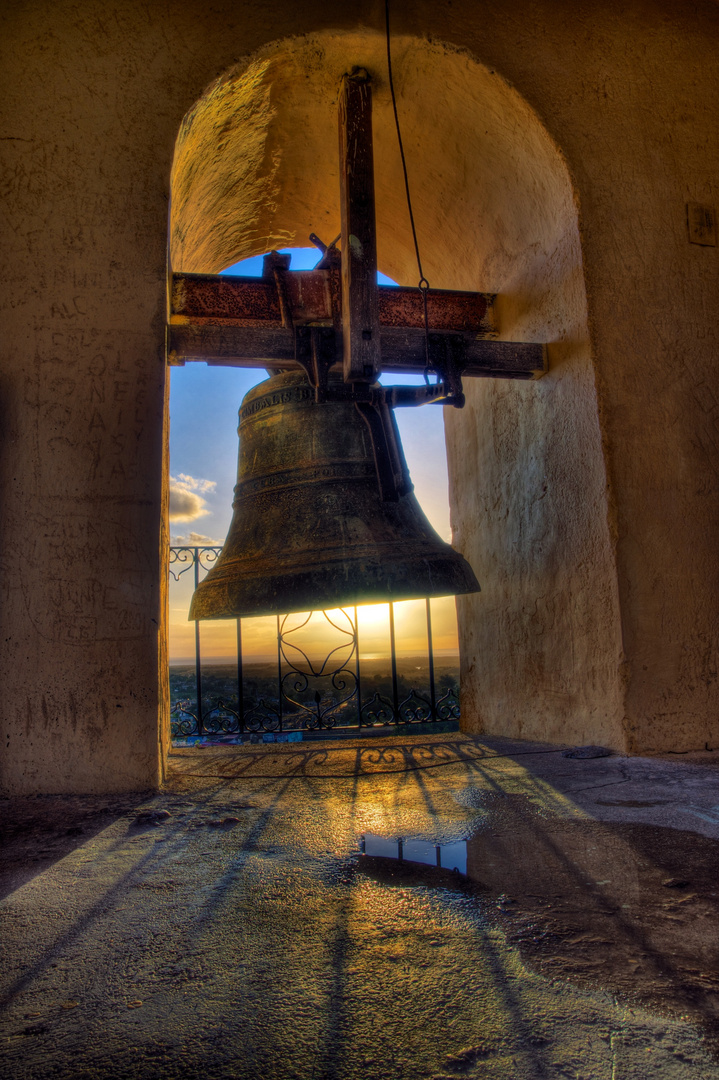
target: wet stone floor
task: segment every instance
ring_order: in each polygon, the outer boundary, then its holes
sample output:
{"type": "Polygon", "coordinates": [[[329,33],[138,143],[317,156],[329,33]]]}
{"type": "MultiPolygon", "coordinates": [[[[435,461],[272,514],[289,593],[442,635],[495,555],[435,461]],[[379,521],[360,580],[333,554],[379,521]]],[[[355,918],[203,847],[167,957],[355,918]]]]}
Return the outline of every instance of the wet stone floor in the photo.
{"type": "Polygon", "coordinates": [[[1,801],[4,859],[0,879],[0,1074],[13,1080],[55,1078],[246,1078],[330,1080],[489,1077],[504,1080],[555,1077],[588,1080],[719,1080],[719,754],[664,758],[566,759],[559,748],[524,742],[440,735],[395,740],[177,751],[162,794],[111,798],[50,797],[1,801]]]}

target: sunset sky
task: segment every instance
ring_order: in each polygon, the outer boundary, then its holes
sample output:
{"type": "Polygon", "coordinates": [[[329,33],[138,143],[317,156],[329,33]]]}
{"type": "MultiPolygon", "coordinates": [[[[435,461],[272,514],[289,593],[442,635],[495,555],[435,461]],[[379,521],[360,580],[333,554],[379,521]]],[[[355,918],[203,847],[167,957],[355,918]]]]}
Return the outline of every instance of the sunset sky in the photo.
{"type": "MultiPolygon", "coordinates": [[[[238,409],[249,388],[268,377],[263,369],[234,369],[189,362],[185,367],[171,367],[170,413],[171,544],[223,544],[232,515],[233,488],[236,482],[238,409]]],[[[443,539],[450,540],[446,458],[442,409],[439,405],[395,410],[415,493],[430,521],[443,539]]],[[[175,583],[171,577],[170,604],[170,662],[185,662],[194,657],[194,625],[186,619],[194,584],[191,568],[175,583]]],[[[395,603],[397,646],[400,654],[426,651],[424,600],[395,603]]],[[[360,609],[360,648],[363,655],[387,652],[388,605],[377,605],[360,609]]],[[[204,622],[201,627],[203,657],[209,660],[234,659],[237,644],[234,620],[204,622]]],[[[275,618],[243,619],[243,641],[245,656],[271,656],[276,648],[275,618]]],[[[456,649],[456,623],[454,598],[442,598],[431,601],[435,649],[439,652],[456,649]]],[[[292,270],[312,268],[320,258],[316,249],[292,249],[292,270]]],[[[262,274],[262,255],[230,266],[223,273],[255,275],[262,274]]],[[[323,639],[330,640],[317,617],[313,621],[313,639],[319,650],[323,639]]],[[[384,383],[419,382],[421,377],[403,377],[392,374],[381,377],[384,383]]],[[[379,274],[380,282],[393,285],[389,278],[379,274]]]]}

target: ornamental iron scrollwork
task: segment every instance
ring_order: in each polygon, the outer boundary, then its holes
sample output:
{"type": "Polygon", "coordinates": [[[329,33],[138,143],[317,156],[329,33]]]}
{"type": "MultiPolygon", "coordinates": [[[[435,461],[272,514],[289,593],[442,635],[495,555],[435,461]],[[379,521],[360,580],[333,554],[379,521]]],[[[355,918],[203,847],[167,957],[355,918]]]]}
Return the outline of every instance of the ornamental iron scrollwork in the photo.
{"type": "Polygon", "coordinates": [[[203,734],[227,735],[240,733],[242,729],[242,721],[238,712],[221,699],[217,699],[216,704],[203,714],[203,734]]]}
{"type": "Polygon", "coordinates": [[[430,700],[415,689],[411,689],[409,695],[398,705],[398,723],[409,723],[426,722],[432,719],[432,708],[430,700]]]}
{"type": "Polygon", "coordinates": [[[436,703],[435,713],[438,720],[458,720],[460,716],[460,706],[459,699],[455,690],[450,687],[442,697],[440,697],[436,703]]]}
{"type": "Polygon", "coordinates": [[[282,716],[277,702],[266,703],[265,698],[260,698],[256,704],[245,709],[243,720],[245,729],[251,732],[276,732],[283,730],[282,716]]]}
{"type": "Polygon", "coordinates": [[[209,546],[207,547],[201,547],[197,549],[197,559],[199,569],[207,572],[217,560],[222,550],[221,546],[209,546]]]}
{"type": "Polygon", "coordinates": [[[358,682],[356,674],[348,666],[357,656],[357,631],[356,622],[345,609],[338,609],[338,613],[325,611],[308,613],[298,625],[288,627],[288,621],[294,617],[288,614],[278,621],[278,639],[281,661],[288,669],[282,676],[281,683],[283,699],[289,707],[287,718],[288,724],[311,730],[332,728],[350,712],[356,713],[358,682]],[[305,650],[290,636],[300,634],[310,623],[314,615],[320,616],[340,635],[339,643],[331,649],[320,663],[312,661],[305,650]]]}
{"type": "Polygon", "coordinates": [[[393,703],[376,692],[372,698],[365,703],[360,710],[360,727],[377,726],[387,726],[396,722],[393,703]]]}
{"type": "Polygon", "coordinates": [[[170,732],[172,738],[184,738],[199,735],[199,729],[198,716],[191,710],[189,698],[175,702],[171,707],[170,716],[170,732]]]}
{"type": "Polygon", "coordinates": [[[174,546],[170,548],[169,563],[169,572],[175,581],[179,581],[182,576],[195,566],[198,572],[202,570],[206,572],[218,558],[223,548],[214,545],[205,547],[191,546],[174,546]],[[180,565],[183,569],[177,569],[180,565]]]}

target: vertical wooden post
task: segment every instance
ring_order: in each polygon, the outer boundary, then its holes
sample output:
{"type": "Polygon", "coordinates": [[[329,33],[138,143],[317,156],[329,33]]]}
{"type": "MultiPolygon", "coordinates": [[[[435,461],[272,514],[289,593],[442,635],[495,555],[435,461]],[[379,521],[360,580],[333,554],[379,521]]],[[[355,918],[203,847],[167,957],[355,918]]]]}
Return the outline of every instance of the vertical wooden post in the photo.
{"type": "Polygon", "coordinates": [[[343,77],[340,95],[339,114],[341,228],[341,253],[344,378],[348,381],[374,382],[381,370],[379,322],[372,130],[371,86],[367,72],[361,69],[343,77]]]}

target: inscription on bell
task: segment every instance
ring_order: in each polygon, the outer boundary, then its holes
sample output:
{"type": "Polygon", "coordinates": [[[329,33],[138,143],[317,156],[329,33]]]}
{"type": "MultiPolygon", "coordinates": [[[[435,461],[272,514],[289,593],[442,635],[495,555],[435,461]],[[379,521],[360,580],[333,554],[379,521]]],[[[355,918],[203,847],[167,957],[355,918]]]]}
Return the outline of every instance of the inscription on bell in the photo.
{"type": "Polygon", "coordinates": [[[241,407],[239,415],[241,421],[269,407],[310,400],[314,397],[313,391],[309,385],[304,385],[272,393],[241,407]]]}

